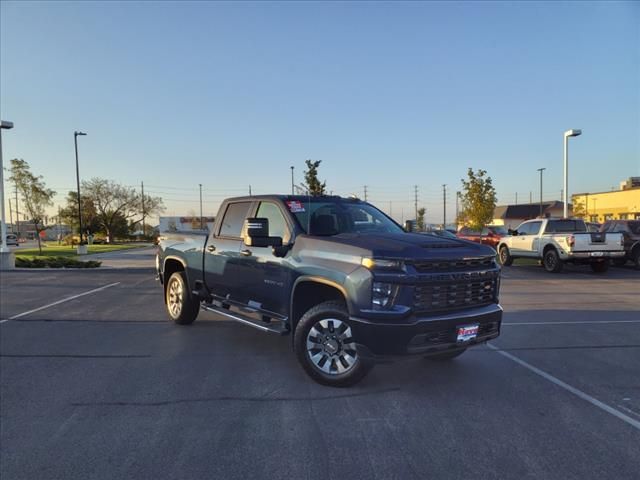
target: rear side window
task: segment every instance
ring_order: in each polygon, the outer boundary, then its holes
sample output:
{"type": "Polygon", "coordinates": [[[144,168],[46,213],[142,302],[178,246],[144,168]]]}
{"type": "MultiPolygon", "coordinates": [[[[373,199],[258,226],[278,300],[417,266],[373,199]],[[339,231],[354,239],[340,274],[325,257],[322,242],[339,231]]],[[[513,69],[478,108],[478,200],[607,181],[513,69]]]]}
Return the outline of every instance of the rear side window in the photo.
{"type": "Polygon", "coordinates": [[[545,233],[565,233],[582,232],[586,232],[586,226],[584,222],[580,220],[552,220],[547,223],[545,233]]]}
{"type": "Polygon", "coordinates": [[[252,202],[240,202],[238,203],[233,203],[229,204],[224,215],[219,235],[221,236],[228,237],[240,238],[244,222],[247,217],[248,212],[252,202]]]}

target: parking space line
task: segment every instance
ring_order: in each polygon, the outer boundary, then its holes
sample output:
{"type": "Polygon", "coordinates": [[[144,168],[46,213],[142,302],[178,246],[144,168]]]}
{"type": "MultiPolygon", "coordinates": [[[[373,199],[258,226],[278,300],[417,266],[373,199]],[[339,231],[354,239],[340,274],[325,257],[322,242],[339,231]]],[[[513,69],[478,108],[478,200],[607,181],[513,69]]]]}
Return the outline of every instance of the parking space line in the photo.
{"type": "Polygon", "coordinates": [[[95,293],[120,284],[120,282],[116,282],[98,288],[65,298],[49,304],[18,314],[3,320],[0,320],[0,324],[7,322],[10,320],[14,320],[33,313],[40,311],[44,309],[64,303],[90,294],[95,293]]]}
{"type": "Polygon", "coordinates": [[[610,414],[614,416],[635,428],[640,430],[640,421],[637,420],[602,402],[582,391],[566,383],[561,380],[513,355],[498,348],[488,343],[487,347],[547,380],[610,414]]]}
{"type": "Polygon", "coordinates": [[[523,325],[563,325],[574,324],[578,325],[587,324],[615,324],[636,323],[640,323],[640,319],[638,320],[616,320],[594,321],[578,321],[538,322],[503,322],[502,325],[512,326],[523,325]]]}

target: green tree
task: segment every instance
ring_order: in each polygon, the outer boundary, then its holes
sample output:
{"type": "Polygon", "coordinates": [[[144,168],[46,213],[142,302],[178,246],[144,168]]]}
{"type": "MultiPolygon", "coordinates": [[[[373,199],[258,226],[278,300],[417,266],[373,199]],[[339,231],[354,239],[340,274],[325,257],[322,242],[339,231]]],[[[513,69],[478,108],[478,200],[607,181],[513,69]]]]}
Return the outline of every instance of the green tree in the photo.
{"type": "Polygon", "coordinates": [[[462,188],[461,197],[462,205],[460,219],[464,223],[475,229],[480,229],[492,221],[497,199],[495,189],[492,184],[492,179],[488,176],[485,170],[480,169],[476,172],[469,168],[467,174],[467,180],[462,179],[462,188]]]}
{"type": "Polygon", "coordinates": [[[585,205],[584,201],[579,200],[575,200],[573,203],[572,208],[572,215],[579,218],[583,218],[586,219],[586,212],[585,205]]]}
{"type": "MultiPolygon", "coordinates": [[[[103,229],[98,219],[97,212],[94,203],[88,196],[81,194],[82,202],[82,216],[83,228],[85,232],[96,233],[103,229]]],[[[66,206],[60,210],[61,219],[74,230],[79,231],[79,227],[77,192],[73,191],[69,191],[66,198],[66,206]]]]}
{"type": "Polygon", "coordinates": [[[309,159],[305,161],[307,169],[304,173],[306,186],[311,196],[320,196],[325,194],[326,182],[321,182],[318,178],[318,168],[322,162],[321,160],[313,161],[309,159]]]}
{"type": "Polygon", "coordinates": [[[426,209],[423,207],[417,210],[416,226],[418,231],[424,231],[425,229],[425,219],[426,209]]]}
{"type": "MultiPolygon", "coordinates": [[[[121,185],[111,180],[96,178],[82,182],[83,193],[88,197],[95,207],[98,221],[103,228],[109,242],[112,242],[116,235],[120,235],[128,229],[128,221],[132,221],[137,215],[141,219],[143,214],[141,196],[135,189],[121,185]]],[[[161,198],[145,195],[145,203],[144,213],[146,217],[159,214],[165,209],[161,198]]]]}
{"type": "Polygon", "coordinates": [[[42,176],[36,176],[31,172],[29,164],[22,159],[12,159],[10,170],[10,181],[14,182],[22,198],[23,206],[30,218],[33,222],[38,242],[39,253],[42,254],[42,250],[40,234],[45,229],[43,225],[47,207],[53,204],[52,199],[56,193],[54,190],[47,188],[42,176]]]}

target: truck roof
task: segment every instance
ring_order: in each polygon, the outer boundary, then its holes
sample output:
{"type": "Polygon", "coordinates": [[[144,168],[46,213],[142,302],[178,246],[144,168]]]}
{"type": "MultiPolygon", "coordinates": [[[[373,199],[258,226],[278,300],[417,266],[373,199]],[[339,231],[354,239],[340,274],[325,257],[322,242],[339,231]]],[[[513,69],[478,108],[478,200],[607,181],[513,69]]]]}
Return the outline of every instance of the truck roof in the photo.
{"type": "Polygon", "coordinates": [[[326,195],[318,196],[298,195],[276,194],[264,194],[262,195],[250,195],[227,198],[225,201],[259,200],[270,200],[293,201],[299,201],[303,202],[325,200],[334,200],[354,202],[362,202],[364,201],[356,197],[344,197],[336,195],[326,195]]]}

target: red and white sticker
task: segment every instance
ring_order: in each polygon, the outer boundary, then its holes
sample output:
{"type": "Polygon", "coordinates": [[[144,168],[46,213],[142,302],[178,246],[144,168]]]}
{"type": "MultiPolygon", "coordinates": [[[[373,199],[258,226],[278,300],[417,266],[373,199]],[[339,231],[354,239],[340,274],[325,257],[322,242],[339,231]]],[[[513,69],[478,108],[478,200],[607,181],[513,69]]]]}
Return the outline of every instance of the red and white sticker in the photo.
{"type": "Polygon", "coordinates": [[[457,342],[466,342],[476,338],[478,334],[479,328],[479,324],[474,324],[468,325],[458,327],[457,332],[457,342]]]}
{"type": "Polygon", "coordinates": [[[304,206],[303,206],[302,202],[295,200],[291,200],[293,201],[287,201],[286,203],[291,213],[300,213],[305,212],[304,206]]]}

